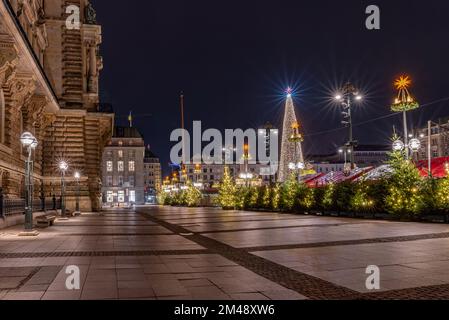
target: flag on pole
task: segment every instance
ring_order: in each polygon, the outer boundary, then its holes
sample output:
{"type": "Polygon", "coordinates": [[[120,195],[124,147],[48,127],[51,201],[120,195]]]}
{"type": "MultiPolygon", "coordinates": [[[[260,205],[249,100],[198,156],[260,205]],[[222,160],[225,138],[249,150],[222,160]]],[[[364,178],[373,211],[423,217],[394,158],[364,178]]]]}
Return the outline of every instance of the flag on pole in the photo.
{"type": "Polygon", "coordinates": [[[132,110],[129,114],[128,118],[129,124],[132,129],[133,126],[133,121],[132,110]]]}

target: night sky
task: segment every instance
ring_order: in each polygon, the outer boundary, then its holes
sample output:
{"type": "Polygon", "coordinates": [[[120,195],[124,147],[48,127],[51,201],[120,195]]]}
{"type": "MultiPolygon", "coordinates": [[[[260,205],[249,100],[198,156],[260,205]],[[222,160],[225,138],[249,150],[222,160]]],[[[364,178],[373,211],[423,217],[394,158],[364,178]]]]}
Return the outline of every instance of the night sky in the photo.
{"type": "Polygon", "coordinates": [[[390,0],[386,1],[326,0],[293,1],[213,0],[167,1],[137,0],[117,1],[93,0],[99,22],[103,27],[103,43],[101,48],[104,64],[101,81],[101,102],[112,103],[117,116],[117,124],[126,126],[129,110],[134,112],[134,124],[142,133],[153,151],[160,156],[166,171],[171,145],[169,139],[172,130],[180,127],[179,96],[181,90],[185,93],[186,121],[190,127],[193,120],[203,120],[203,128],[216,128],[222,130],[229,128],[257,128],[269,121],[280,127],[284,103],[284,91],[289,85],[295,89],[295,105],[306,136],[305,154],[318,154],[334,152],[347,138],[347,130],[342,128],[339,107],[330,101],[337,89],[350,79],[365,96],[365,101],[354,109],[355,136],[362,144],[387,144],[394,124],[402,131],[400,115],[388,117],[391,113],[389,107],[396,93],[392,84],[393,80],[402,73],[408,74],[415,80],[411,92],[424,107],[410,113],[410,127],[422,126],[429,118],[435,120],[449,115],[449,3],[445,0],[390,0]],[[372,3],[381,8],[381,31],[368,31],[365,26],[365,8],[372,3]]]}

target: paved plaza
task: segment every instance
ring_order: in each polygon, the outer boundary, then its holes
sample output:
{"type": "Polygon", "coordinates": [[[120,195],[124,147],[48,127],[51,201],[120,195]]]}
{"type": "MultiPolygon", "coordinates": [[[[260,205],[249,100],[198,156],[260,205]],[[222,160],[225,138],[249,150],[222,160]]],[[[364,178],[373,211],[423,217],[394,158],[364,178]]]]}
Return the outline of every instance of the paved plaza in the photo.
{"type": "Polygon", "coordinates": [[[89,214],[56,223],[54,227],[43,229],[37,238],[18,238],[21,226],[0,231],[0,299],[188,299],[278,300],[335,299],[449,299],[449,225],[392,222],[254,212],[225,211],[209,208],[142,207],[132,211],[108,211],[101,214],[89,214]],[[373,264],[380,268],[381,290],[368,291],[365,284],[367,279],[366,268],[373,264]],[[80,290],[66,290],[66,268],[73,265],[80,267],[80,290]]]}

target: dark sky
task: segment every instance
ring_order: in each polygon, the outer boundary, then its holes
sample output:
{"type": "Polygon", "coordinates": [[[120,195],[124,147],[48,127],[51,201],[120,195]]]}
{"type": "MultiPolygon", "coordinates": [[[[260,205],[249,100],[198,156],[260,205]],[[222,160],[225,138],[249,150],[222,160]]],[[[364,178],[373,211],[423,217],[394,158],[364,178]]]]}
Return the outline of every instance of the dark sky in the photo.
{"type": "Polygon", "coordinates": [[[205,128],[256,128],[268,121],[280,126],[283,109],[283,92],[288,85],[296,88],[295,103],[306,136],[305,149],[308,154],[334,152],[346,139],[346,129],[341,129],[339,108],[329,100],[339,86],[350,80],[358,86],[367,99],[355,109],[355,135],[361,143],[388,143],[394,125],[401,129],[400,115],[373,121],[371,120],[391,114],[389,107],[395,94],[392,82],[401,73],[408,73],[414,80],[412,91],[424,108],[410,113],[410,126],[420,126],[430,118],[436,120],[442,116],[449,116],[449,2],[445,0],[389,0],[385,1],[329,0],[262,0],[211,0],[169,1],[137,0],[117,1],[93,0],[99,22],[103,27],[102,55],[105,67],[102,73],[101,92],[103,102],[112,103],[117,114],[118,124],[125,124],[130,110],[135,114],[135,124],[145,136],[146,142],[161,159],[166,170],[171,146],[169,137],[172,130],[180,127],[179,94],[182,89],[186,97],[186,121],[202,120],[205,128]],[[381,8],[381,31],[370,31],[365,28],[365,8],[372,3],[381,8]]]}

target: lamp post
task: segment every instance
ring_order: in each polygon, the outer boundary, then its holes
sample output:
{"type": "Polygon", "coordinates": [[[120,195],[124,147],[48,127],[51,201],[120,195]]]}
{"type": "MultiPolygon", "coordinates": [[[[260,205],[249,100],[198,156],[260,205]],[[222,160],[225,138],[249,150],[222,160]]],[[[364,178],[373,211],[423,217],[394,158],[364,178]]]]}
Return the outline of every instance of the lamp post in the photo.
{"type": "Polygon", "coordinates": [[[69,167],[66,161],[61,161],[59,164],[59,168],[61,172],[61,216],[64,220],[66,217],[66,213],[65,194],[65,175],[68,168],[69,167]]]}
{"type": "MultiPolygon", "coordinates": [[[[408,90],[412,83],[411,77],[407,76],[401,76],[395,81],[394,86],[398,91],[398,95],[390,109],[394,112],[402,112],[403,116],[404,136],[404,144],[408,145],[409,143],[407,119],[407,112],[413,110],[417,109],[420,107],[419,103],[415,100],[408,90]]],[[[409,149],[405,148],[406,158],[409,158],[409,149]]]]}
{"type": "Polygon", "coordinates": [[[244,174],[245,186],[248,187],[249,187],[249,181],[250,177],[249,170],[249,157],[250,159],[249,150],[249,145],[247,144],[245,144],[243,148],[244,152],[244,174]]]}
{"type": "Polygon", "coordinates": [[[32,176],[33,168],[32,155],[32,151],[37,147],[38,143],[37,139],[29,132],[24,132],[21,137],[20,140],[22,144],[27,150],[27,158],[25,162],[25,186],[26,184],[25,193],[25,232],[21,235],[38,235],[38,233],[33,230],[33,211],[32,207],[33,197],[33,180],[32,176]]]}
{"type": "Polygon", "coordinates": [[[355,168],[354,167],[354,154],[353,156],[354,149],[357,145],[357,141],[354,139],[353,134],[352,111],[352,104],[356,101],[361,101],[363,98],[352,84],[348,82],[344,87],[341,94],[338,94],[335,98],[336,101],[340,102],[343,108],[342,114],[344,119],[341,123],[349,128],[349,139],[348,144],[350,157],[351,169],[355,168]]]}
{"type": "Polygon", "coordinates": [[[81,176],[80,172],[76,171],[74,174],[74,177],[76,181],[77,185],[76,203],[75,215],[81,215],[80,208],[80,180],[81,176]]]}

